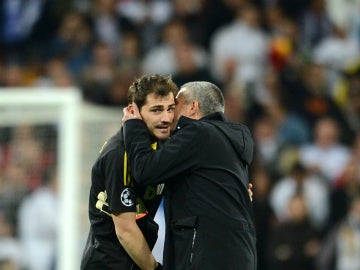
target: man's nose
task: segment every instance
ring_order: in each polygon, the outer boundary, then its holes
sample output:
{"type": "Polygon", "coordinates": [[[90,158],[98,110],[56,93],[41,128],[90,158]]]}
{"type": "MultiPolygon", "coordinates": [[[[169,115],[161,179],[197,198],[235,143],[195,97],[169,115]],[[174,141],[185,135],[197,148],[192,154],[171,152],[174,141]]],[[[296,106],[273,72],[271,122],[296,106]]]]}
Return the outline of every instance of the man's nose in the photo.
{"type": "Polygon", "coordinates": [[[162,120],[161,118],[162,122],[172,123],[171,122],[173,121],[174,113],[172,112],[165,111],[162,115],[162,120]]]}

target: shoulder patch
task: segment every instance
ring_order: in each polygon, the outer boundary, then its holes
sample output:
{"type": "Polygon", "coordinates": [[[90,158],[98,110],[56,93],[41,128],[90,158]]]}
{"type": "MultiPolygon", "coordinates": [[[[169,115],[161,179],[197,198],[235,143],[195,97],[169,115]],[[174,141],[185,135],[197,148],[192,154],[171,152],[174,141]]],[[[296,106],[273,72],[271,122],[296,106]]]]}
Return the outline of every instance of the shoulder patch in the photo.
{"type": "Polygon", "coordinates": [[[134,205],[135,203],[135,195],[134,191],[130,188],[125,188],[121,193],[120,197],[122,204],[128,207],[134,205]]]}

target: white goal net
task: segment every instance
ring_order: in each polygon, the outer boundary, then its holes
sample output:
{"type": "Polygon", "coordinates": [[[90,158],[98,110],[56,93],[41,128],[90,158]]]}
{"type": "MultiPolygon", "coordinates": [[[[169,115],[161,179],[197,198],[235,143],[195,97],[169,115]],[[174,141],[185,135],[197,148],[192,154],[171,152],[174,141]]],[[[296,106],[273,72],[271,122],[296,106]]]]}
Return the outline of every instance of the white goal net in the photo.
{"type": "Polygon", "coordinates": [[[43,261],[51,265],[55,270],[72,270],[79,269],[80,260],[89,227],[87,212],[88,195],[89,191],[91,167],[97,156],[99,148],[105,140],[120,127],[122,114],[121,108],[108,108],[91,105],[83,102],[81,96],[76,88],[33,89],[7,89],[0,89],[0,221],[9,227],[8,237],[14,240],[14,252],[2,252],[0,243],[0,262],[6,260],[12,260],[19,264],[25,269],[34,261],[43,261]],[[56,206],[43,191],[44,183],[48,183],[53,171],[56,182],[56,206]],[[43,250],[52,250],[46,244],[46,239],[56,243],[53,256],[44,251],[41,255],[35,253],[43,247],[48,247],[43,250]],[[16,256],[17,252],[22,252],[21,256],[16,256]],[[32,234],[36,236],[31,238],[32,234]]]}

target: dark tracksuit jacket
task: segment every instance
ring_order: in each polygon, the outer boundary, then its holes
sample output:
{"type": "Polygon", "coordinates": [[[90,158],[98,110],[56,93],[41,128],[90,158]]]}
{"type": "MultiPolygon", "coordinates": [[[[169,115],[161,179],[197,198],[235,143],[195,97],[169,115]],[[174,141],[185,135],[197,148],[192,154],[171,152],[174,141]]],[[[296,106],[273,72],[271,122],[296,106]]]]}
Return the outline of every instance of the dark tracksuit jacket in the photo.
{"type": "Polygon", "coordinates": [[[125,145],[133,175],[137,183],[144,185],[165,182],[164,203],[166,226],[166,234],[164,252],[164,268],[170,270],[189,270],[193,269],[210,270],[255,270],[257,266],[256,239],[253,223],[253,214],[252,205],[247,191],[248,177],[248,167],[252,160],[253,154],[253,141],[248,128],[244,125],[231,123],[227,121],[222,113],[216,113],[198,120],[194,120],[184,117],[179,118],[176,129],[169,140],[165,142],[159,150],[153,151],[149,146],[149,135],[145,124],[139,120],[129,120],[124,125],[124,133],[125,145]]]}

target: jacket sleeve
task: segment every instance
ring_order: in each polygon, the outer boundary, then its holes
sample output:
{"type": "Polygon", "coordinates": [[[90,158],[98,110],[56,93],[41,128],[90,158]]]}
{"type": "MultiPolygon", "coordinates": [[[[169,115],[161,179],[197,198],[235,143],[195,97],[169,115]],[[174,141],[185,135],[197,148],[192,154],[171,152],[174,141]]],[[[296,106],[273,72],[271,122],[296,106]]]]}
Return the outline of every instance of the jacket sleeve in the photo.
{"type": "Polygon", "coordinates": [[[136,182],[143,185],[156,184],[169,181],[180,174],[185,174],[195,168],[198,164],[194,156],[198,156],[197,152],[201,151],[200,144],[201,136],[196,125],[188,124],[178,131],[168,140],[163,143],[159,149],[154,151],[151,147],[151,140],[146,125],[140,120],[131,119],[125,122],[124,127],[124,132],[125,146],[130,164],[132,174],[136,182]]]}

